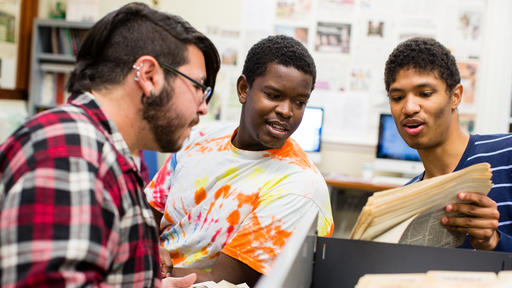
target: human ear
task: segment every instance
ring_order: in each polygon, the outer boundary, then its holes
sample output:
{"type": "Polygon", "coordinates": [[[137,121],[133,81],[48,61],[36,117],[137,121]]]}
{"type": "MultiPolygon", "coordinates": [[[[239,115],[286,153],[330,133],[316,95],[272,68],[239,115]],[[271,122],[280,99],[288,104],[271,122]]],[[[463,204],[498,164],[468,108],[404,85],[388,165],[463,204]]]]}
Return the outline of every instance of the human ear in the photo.
{"type": "Polygon", "coordinates": [[[152,94],[158,94],[164,85],[164,74],[158,63],[154,57],[145,55],[138,58],[136,62],[133,66],[134,79],[142,90],[144,97],[151,97],[152,94]]]}
{"type": "Polygon", "coordinates": [[[455,86],[452,92],[451,99],[451,108],[452,110],[456,110],[460,104],[462,99],[463,92],[463,88],[462,84],[457,84],[457,86],[455,86]]]}
{"type": "Polygon", "coordinates": [[[240,75],[237,81],[237,92],[239,100],[239,101],[241,104],[245,104],[246,103],[247,95],[249,88],[248,81],[247,83],[247,79],[244,74],[240,75]]]}

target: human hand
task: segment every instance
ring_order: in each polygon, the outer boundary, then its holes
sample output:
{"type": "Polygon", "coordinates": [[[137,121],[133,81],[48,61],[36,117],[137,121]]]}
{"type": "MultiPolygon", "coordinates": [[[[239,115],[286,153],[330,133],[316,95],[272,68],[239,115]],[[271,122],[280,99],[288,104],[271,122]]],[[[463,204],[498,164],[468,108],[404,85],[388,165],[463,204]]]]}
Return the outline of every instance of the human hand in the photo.
{"type": "Polygon", "coordinates": [[[173,266],[172,260],[169,252],[164,246],[160,245],[159,246],[159,253],[161,264],[161,271],[162,279],[167,278],[165,277],[170,277],[172,272],[173,266]]]}
{"type": "Polygon", "coordinates": [[[467,233],[470,235],[470,243],[474,248],[484,250],[493,250],[496,246],[500,238],[499,234],[496,230],[498,227],[498,220],[500,215],[495,201],[484,195],[472,192],[461,192],[456,196],[467,203],[454,203],[450,204],[445,207],[446,212],[454,212],[466,215],[450,216],[444,216],[440,221],[445,225],[447,229],[467,233]]]}
{"type": "Polygon", "coordinates": [[[169,277],[163,278],[162,283],[162,287],[165,288],[183,288],[191,286],[196,280],[197,276],[195,273],[193,273],[187,275],[183,277],[169,277]]]}

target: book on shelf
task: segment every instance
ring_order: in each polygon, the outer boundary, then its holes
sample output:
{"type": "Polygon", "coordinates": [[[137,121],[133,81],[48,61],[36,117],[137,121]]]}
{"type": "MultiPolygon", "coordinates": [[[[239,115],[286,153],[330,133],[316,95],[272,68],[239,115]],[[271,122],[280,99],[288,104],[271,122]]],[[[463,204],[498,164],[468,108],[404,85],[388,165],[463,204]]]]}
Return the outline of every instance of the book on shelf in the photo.
{"type": "Polygon", "coordinates": [[[44,27],[40,29],[42,51],[45,53],[60,54],[67,55],[76,56],[79,47],[87,32],[87,30],[85,29],[62,27],[44,27]]]}
{"type": "Polygon", "coordinates": [[[440,247],[456,247],[461,245],[465,237],[465,233],[448,230],[441,222],[441,218],[446,215],[455,216],[444,211],[447,204],[463,202],[456,196],[460,192],[475,192],[487,195],[492,186],[491,178],[492,172],[488,163],[479,163],[455,172],[428,179],[404,186],[374,193],[363,208],[351,233],[350,238],[354,239],[378,241],[383,242],[440,247]]]}
{"type": "Polygon", "coordinates": [[[66,90],[66,83],[69,77],[69,73],[63,73],[45,72],[42,79],[41,86],[41,97],[39,101],[39,106],[45,107],[49,107],[62,104],[66,102],[68,96],[69,96],[66,90]]]}

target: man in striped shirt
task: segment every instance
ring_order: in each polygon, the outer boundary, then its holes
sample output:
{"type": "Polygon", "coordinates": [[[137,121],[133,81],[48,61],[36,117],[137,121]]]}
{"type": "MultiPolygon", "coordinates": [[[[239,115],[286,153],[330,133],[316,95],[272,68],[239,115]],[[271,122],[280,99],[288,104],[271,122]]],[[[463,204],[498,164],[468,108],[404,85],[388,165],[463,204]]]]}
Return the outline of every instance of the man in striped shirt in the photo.
{"type": "Polygon", "coordinates": [[[71,94],[68,103],[35,116],[17,130],[0,147],[0,287],[7,287],[187,287],[196,279],[193,274],[183,279],[161,278],[158,233],[155,220],[143,194],[143,181],[132,155],[143,149],[171,152],[178,150],[201,115],[207,113],[207,102],[212,90],[219,67],[219,56],[212,42],[180,17],[159,12],[139,3],[132,3],[107,15],[91,28],[78,53],[76,66],[70,77],[68,89],[71,94]]]}
{"type": "Polygon", "coordinates": [[[491,166],[493,187],[487,196],[467,191],[461,191],[457,197],[466,204],[450,204],[445,207],[446,212],[460,212],[461,216],[444,216],[441,221],[449,230],[467,233],[466,242],[460,247],[512,252],[512,246],[512,135],[507,134],[497,135],[469,135],[460,127],[457,108],[462,100],[463,89],[455,59],[448,49],[434,39],[426,38],[413,38],[400,43],[390,55],[385,65],[385,84],[388,94],[391,111],[400,134],[410,147],[417,149],[425,168],[424,172],[413,179],[411,183],[453,172],[477,163],[488,162],[491,166]]]}

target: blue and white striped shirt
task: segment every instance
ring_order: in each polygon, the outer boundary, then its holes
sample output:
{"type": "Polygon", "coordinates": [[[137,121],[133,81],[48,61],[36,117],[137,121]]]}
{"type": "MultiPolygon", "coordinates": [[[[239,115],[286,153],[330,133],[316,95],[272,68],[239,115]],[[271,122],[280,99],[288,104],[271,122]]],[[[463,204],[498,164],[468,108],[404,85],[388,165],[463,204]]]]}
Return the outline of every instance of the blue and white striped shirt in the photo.
{"type": "MultiPolygon", "coordinates": [[[[498,230],[500,234],[500,240],[494,251],[503,251],[512,252],[512,134],[494,134],[492,135],[471,135],[467,146],[457,166],[454,171],[457,171],[467,167],[478,163],[487,162],[491,165],[493,175],[492,178],[493,186],[487,195],[496,202],[500,214],[498,230]]],[[[424,172],[410,181],[408,184],[414,183],[422,180],[424,176],[424,172]]],[[[461,248],[472,248],[467,237],[461,248]]]]}

